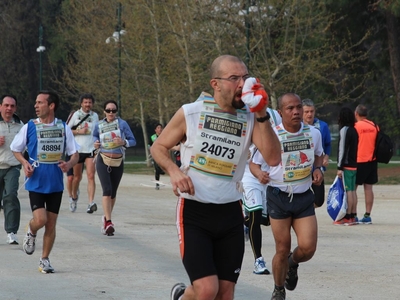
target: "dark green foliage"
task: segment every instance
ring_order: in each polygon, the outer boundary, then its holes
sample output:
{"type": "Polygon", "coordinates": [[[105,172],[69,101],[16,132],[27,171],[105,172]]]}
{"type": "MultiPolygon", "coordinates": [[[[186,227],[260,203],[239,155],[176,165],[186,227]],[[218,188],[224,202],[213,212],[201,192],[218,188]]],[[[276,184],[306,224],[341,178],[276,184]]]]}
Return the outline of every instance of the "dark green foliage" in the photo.
{"type": "MultiPolygon", "coordinates": [[[[400,1],[342,0],[309,1],[305,0],[234,1],[198,1],[176,0],[159,1],[141,0],[132,1],[122,0],[122,24],[127,33],[123,38],[121,61],[123,114],[134,126],[145,128],[144,124],[156,121],[167,122],[182,104],[194,101],[203,90],[210,92],[208,68],[216,56],[227,53],[239,56],[249,64],[250,74],[261,78],[273,103],[280,94],[292,91],[304,98],[311,98],[316,103],[319,115],[330,124],[336,124],[339,108],[346,105],[353,108],[359,103],[365,103],[370,109],[372,119],[380,124],[396,142],[399,136],[398,101],[396,97],[390,65],[386,12],[391,12],[399,19],[400,1]]],[[[43,54],[43,87],[57,92],[63,97],[58,116],[65,118],[72,107],[76,107],[79,94],[83,92],[94,92],[99,104],[107,99],[116,99],[118,44],[105,42],[115,29],[117,0],[82,1],[68,0],[13,1],[3,0],[0,4],[0,29],[3,34],[0,44],[0,91],[14,93],[21,99],[18,111],[24,121],[35,116],[33,106],[39,82],[38,28],[41,23],[44,29],[43,43],[47,50],[43,54]]]]}

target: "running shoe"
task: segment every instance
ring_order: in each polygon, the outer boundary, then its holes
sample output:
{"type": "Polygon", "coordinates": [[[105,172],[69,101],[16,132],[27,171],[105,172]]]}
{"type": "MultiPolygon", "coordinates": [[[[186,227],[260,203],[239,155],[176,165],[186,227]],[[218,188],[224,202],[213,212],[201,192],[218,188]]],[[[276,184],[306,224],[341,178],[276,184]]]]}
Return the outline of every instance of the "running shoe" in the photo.
{"type": "Polygon", "coordinates": [[[77,199],[73,199],[71,196],[69,199],[69,207],[71,212],[75,212],[77,208],[77,204],[78,198],[77,199]]]}
{"type": "Polygon", "coordinates": [[[111,222],[107,222],[105,229],[105,234],[108,236],[113,236],[115,231],[114,226],[115,225],[111,222]]]}
{"type": "Polygon", "coordinates": [[[372,220],[370,216],[366,217],[364,216],[360,221],[359,219],[359,224],[372,224],[372,220]]]}
{"type": "Polygon", "coordinates": [[[256,274],[263,274],[267,275],[270,274],[269,270],[267,268],[264,260],[263,257],[258,257],[260,258],[257,258],[254,264],[254,268],[253,273],[256,274]]]}
{"type": "Polygon", "coordinates": [[[93,202],[89,204],[87,209],[87,213],[91,214],[96,211],[97,211],[97,204],[93,202]]]}
{"type": "Polygon", "coordinates": [[[15,234],[12,232],[11,232],[7,234],[7,243],[10,244],[18,245],[18,239],[16,235],[17,234],[15,234]]]}
{"type": "Polygon", "coordinates": [[[186,288],[186,285],[182,283],[177,283],[172,287],[170,296],[170,300],[177,300],[183,295],[186,288]]]}
{"type": "Polygon", "coordinates": [[[334,225],[351,225],[349,224],[353,225],[353,221],[350,219],[343,218],[343,219],[336,221],[333,222],[334,225]]]}
{"type": "Polygon", "coordinates": [[[114,226],[115,225],[111,222],[107,222],[105,216],[103,216],[102,219],[103,225],[101,231],[103,234],[109,236],[113,236],[115,231],[114,226]]]}
{"type": "Polygon", "coordinates": [[[286,294],[285,289],[280,290],[276,289],[275,288],[272,294],[271,300],[285,300],[286,296],[286,294]]]}
{"type": "Polygon", "coordinates": [[[351,219],[351,224],[348,225],[358,225],[358,219],[356,218],[351,218],[350,221],[351,219]]]}
{"type": "MultiPolygon", "coordinates": [[[[298,266],[299,266],[297,263],[297,266],[291,267],[289,266],[285,282],[285,287],[286,289],[291,291],[295,289],[297,285],[298,279],[298,272],[297,274],[298,266]]],[[[289,258],[294,254],[290,253],[289,258]]]]}
{"type": "Polygon", "coordinates": [[[36,235],[32,235],[30,232],[29,226],[28,225],[28,229],[23,241],[23,248],[26,254],[30,255],[34,253],[35,249],[35,247],[36,235]]]}
{"type": "Polygon", "coordinates": [[[47,273],[54,273],[54,269],[50,264],[50,260],[47,258],[41,258],[39,262],[39,271],[46,274],[47,273]]]}

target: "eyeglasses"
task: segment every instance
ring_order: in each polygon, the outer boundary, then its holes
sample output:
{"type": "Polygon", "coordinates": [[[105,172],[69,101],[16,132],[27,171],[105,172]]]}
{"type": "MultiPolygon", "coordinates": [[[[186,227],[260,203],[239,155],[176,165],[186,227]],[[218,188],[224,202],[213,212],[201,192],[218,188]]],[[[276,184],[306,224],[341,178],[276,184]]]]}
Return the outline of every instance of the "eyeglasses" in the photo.
{"type": "Polygon", "coordinates": [[[233,83],[240,81],[242,78],[244,81],[250,77],[250,76],[251,75],[247,74],[242,76],[233,75],[227,78],[217,77],[213,78],[215,79],[224,80],[232,82],[235,82],[233,83]]]}
{"type": "Polygon", "coordinates": [[[105,109],[105,112],[108,113],[113,113],[114,114],[118,112],[118,110],[116,109],[105,109]]]}

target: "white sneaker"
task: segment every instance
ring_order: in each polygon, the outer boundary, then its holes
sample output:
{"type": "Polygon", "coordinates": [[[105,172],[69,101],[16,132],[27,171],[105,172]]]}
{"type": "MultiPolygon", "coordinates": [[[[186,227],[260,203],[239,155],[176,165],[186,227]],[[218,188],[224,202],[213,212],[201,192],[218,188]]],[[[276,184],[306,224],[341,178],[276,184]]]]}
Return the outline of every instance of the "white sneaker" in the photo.
{"type": "Polygon", "coordinates": [[[257,258],[254,264],[254,268],[253,273],[256,274],[266,274],[266,275],[270,274],[269,270],[267,268],[264,260],[263,257],[258,257],[260,258],[257,258]]]}
{"type": "Polygon", "coordinates": [[[15,234],[12,232],[11,232],[7,234],[7,243],[9,244],[13,244],[18,245],[19,243],[18,244],[18,239],[16,235],[17,234],[15,234]]]}
{"type": "Polygon", "coordinates": [[[170,300],[177,300],[184,294],[186,287],[186,285],[182,283],[177,283],[172,287],[170,295],[170,300]]]}
{"type": "Polygon", "coordinates": [[[23,243],[23,248],[26,254],[30,255],[34,253],[35,249],[35,244],[36,236],[33,236],[29,231],[26,233],[26,237],[25,235],[23,243]]]}
{"type": "Polygon", "coordinates": [[[93,202],[89,204],[87,209],[87,213],[91,214],[96,211],[97,211],[97,204],[94,202],[93,202]]]}
{"type": "Polygon", "coordinates": [[[78,199],[75,199],[75,200],[71,197],[69,197],[69,207],[71,212],[75,212],[77,208],[77,203],[78,199]]]}
{"type": "Polygon", "coordinates": [[[43,273],[54,273],[54,269],[50,264],[50,260],[47,258],[41,258],[39,262],[39,271],[43,273]]]}

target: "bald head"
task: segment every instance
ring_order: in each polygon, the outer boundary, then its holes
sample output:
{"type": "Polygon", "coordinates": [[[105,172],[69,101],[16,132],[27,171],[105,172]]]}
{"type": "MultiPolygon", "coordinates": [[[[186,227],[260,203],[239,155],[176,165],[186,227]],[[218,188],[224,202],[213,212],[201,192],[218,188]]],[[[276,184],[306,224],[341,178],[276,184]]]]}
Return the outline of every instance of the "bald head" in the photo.
{"type": "Polygon", "coordinates": [[[235,56],[229,55],[224,55],[217,57],[213,62],[210,69],[210,74],[211,78],[221,77],[221,72],[222,74],[223,69],[227,62],[236,63],[242,63],[244,66],[244,62],[242,60],[235,56]]]}
{"type": "Polygon", "coordinates": [[[284,100],[291,98],[297,98],[301,103],[301,97],[294,93],[286,93],[282,95],[278,98],[278,108],[281,109],[283,108],[284,98],[286,99],[284,100]]]}

